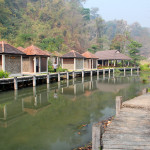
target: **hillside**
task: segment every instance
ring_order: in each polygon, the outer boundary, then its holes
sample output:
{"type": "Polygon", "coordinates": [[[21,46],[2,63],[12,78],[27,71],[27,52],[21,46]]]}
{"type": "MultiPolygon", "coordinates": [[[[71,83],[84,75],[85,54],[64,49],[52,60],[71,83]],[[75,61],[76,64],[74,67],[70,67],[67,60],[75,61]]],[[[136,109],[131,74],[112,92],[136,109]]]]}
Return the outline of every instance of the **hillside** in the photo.
{"type": "Polygon", "coordinates": [[[112,44],[113,39],[118,35],[124,36],[128,32],[133,39],[143,44],[143,48],[141,50],[142,55],[147,55],[149,51],[150,29],[143,28],[137,23],[132,25],[128,25],[126,21],[122,20],[116,20],[107,22],[100,17],[96,8],[90,9],[83,7],[82,2],[86,0],[22,0],[0,0],[0,39],[9,41],[12,44],[17,47],[19,46],[26,47],[32,44],[36,45],[45,50],[46,49],[50,51],[57,51],[63,53],[72,49],[82,52],[90,48],[89,50],[93,51],[109,49],[112,44]]]}

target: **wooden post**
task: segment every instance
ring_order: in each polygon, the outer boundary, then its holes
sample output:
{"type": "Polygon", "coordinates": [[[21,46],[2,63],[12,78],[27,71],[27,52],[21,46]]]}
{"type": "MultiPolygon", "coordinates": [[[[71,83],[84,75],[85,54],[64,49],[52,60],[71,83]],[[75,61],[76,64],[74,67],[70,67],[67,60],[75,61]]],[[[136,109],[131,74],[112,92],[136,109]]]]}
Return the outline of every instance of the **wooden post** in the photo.
{"type": "Polygon", "coordinates": [[[36,75],[36,57],[34,57],[34,72],[36,75]]]}
{"type": "Polygon", "coordinates": [[[116,117],[118,115],[121,109],[122,103],[122,96],[117,96],[116,99],[116,117]]]}
{"type": "Polygon", "coordinates": [[[131,77],[133,74],[133,68],[131,68],[131,77]]]}
{"type": "Polygon", "coordinates": [[[76,69],[76,58],[74,58],[74,72],[76,69]]]}
{"type": "Polygon", "coordinates": [[[92,69],[90,72],[90,75],[92,78],[93,74],[92,69]]]}
{"type": "Polygon", "coordinates": [[[41,73],[41,57],[39,57],[39,73],[41,73]]]}
{"type": "Polygon", "coordinates": [[[60,82],[60,72],[58,72],[58,82],[60,82]]]}
{"type": "Polygon", "coordinates": [[[5,55],[2,55],[2,69],[5,73],[5,55]]]}
{"type": "Polygon", "coordinates": [[[126,76],[126,68],[124,66],[124,76],[126,76]]]}
{"type": "Polygon", "coordinates": [[[109,67],[109,69],[109,77],[110,79],[110,75],[111,71],[109,67]]]}
{"type": "Polygon", "coordinates": [[[21,76],[23,72],[23,59],[21,54],[21,76]]]}
{"type": "Polygon", "coordinates": [[[100,150],[101,148],[101,144],[103,143],[101,143],[102,129],[102,123],[97,123],[99,124],[94,124],[92,127],[92,150],[100,150]]]}
{"type": "Polygon", "coordinates": [[[84,78],[84,70],[82,70],[82,78],[84,78]]]}
{"type": "Polygon", "coordinates": [[[18,90],[18,86],[17,77],[14,77],[14,90],[18,90]]]}
{"type": "Polygon", "coordinates": [[[103,75],[105,75],[105,69],[103,69],[103,75]]]}
{"type": "Polygon", "coordinates": [[[97,71],[97,75],[99,78],[99,68],[97,71]]]}
{"type": "Polygon", "coordinates": [[[51,83],[50,82],[50,76],[48,72],[47,77],[47,84],[51,83]]]}
{"type": "Polygon", "coordinates": [[[73,80],[75,77],[75,72],[73,70],[72,75],[73,80]]]}
{"type": "Polygon", "coordinates": [[[36,87],[36,76],[34,74],[33,79],[33,87],[36,87]]]}
{"type": "Polygon", "coordinates": [[[67,70],[66,75],[68,81],[69,79],[69,72],[67,70]]]}

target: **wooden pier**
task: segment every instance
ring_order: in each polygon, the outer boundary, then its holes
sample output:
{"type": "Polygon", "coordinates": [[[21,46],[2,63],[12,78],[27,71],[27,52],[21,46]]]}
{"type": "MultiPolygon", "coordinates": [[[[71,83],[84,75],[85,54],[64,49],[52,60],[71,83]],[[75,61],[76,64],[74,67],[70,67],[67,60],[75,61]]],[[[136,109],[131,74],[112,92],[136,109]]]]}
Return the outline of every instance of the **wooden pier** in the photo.
{"type": "MultiPolygon", "coordinates": [[[[109,150],[113,149],[117,150],[121,149],[132,150],[146,150],[150,149],[150,93],[143,95],[135,98],[131,100],[125,102],[121,105],[121,97],[117,97],[116,100],[116,110],[117,108],[116,116],[112,122],[107,128],[105,132],[102,137],[102,146],[104,150],[109,150]],[[122,107],[121,109],[118,107],[122,107]]],[[[93,150],[97,150],[99,149],[95,149],[93,150]]]]}
{"type": "MultiPolygon", "coordinates": [[[[79,76],[83,78],[86,76],[90,76],[92,77],[94,75],[100,76],[98,75],[103,74],[104,77],[107,72],[110,78],[111,71],[114,77],[115,69],[113,68],[111,68],[107,69],[101,69],[87,70],[83,70],[70,72],[66,72],[50,73],[41,75],[25,76],[10,78],[6,78],[0,79],[0,86],[4,86],[5,85],[9,86],[9,85],[13,84],[13,89],[18,91],[20,83],[22,86],[20,87],[24,87],[24,83],[27,84],[26,82],[30,82],[31,83],[33,87],[37,86],[37,82],[43,79],[44,83],[50,84],[51,79],[54,79],[59,82],[64,79],[70,80],[68,79],[74,79],[74,78],[79,76]]],[[[124,76],[126,73],[126,71],[131,71],[131,76],[134,70],[137,71],[137,75],[139,73],[139,69],[138,67],[136,68],[115,68],[117,69],[124,72],[124,76]]]]}

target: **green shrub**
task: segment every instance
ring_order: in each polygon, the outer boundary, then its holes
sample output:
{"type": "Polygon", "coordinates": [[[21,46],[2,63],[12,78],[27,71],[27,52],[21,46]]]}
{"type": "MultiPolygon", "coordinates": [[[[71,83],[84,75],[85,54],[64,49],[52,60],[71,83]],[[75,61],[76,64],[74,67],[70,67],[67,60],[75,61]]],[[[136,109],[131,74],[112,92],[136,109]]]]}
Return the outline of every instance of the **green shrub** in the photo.
{"type": "Polygon", "coordinates": [[[53,66],[48,66],[48,72],[54,72],[53,66]]]}
{"type": "Polygon", "coordinates": [[[61,68],[63,67],[59,66],[56,71],[58,72],[62,72],[69,71],[67,69],[63,69],[61,68]]]}
{"type": "Polygon", "coordinates": [[[1,70],[0,73],[0,78],[8,78],[9,77],[9,73],[5,72],[1,70]]]}
{"type": "Polygon", "coordinates": [[[143,64],[145,65],[140,65],[140,70],[143,71],[150,71],[150,69],[149,64],[143,64]]]}

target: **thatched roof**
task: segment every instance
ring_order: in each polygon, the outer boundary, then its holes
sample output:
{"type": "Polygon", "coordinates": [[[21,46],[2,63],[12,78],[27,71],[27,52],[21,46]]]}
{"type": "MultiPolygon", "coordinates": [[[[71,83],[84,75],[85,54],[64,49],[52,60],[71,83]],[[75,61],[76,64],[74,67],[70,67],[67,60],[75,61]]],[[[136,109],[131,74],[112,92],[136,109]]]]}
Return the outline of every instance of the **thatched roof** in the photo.
{"type": "Polygon", "coordinates": [[[22,52],[16,48],[9,44],[5,42],[1,41],[0,44],[0,54],[11,54],[15,55],[13,54],[18,55],[24,55],[26,54],[22,52]]]}
{"type": "Polygon", "coordinates": [[[44,51],[37,47],[33,45],[31,46],[30,46],[24,49],[23,52],[27,55],[29,55],[32,56],[30,55],[35,56],[45,56],[49,57],[50,55],[45,51],[44,51]]]}
{"type": "Polygon", "coordinates": [[[117,50],[107,50],[103,51],[99,51],[94,54],[101,60],[131,60],[131,58],[127,56],[126,55],[121,53],[117,50]]]}
{"type": "Polygon", "coordinates": [[[83,56],[79,53],[73,50],[63,55],[62,58],[86,58],[83,56]]]}
{"type": "Polygon", "coordinates": [[[97,57],[93,54],[88,51],[84,53],[81,55],[85,57],[85,58],[98,59],[98,57],[97,57]]]}

